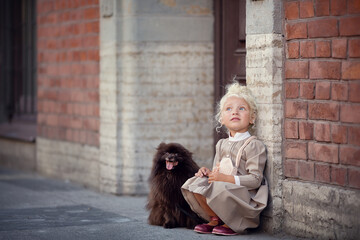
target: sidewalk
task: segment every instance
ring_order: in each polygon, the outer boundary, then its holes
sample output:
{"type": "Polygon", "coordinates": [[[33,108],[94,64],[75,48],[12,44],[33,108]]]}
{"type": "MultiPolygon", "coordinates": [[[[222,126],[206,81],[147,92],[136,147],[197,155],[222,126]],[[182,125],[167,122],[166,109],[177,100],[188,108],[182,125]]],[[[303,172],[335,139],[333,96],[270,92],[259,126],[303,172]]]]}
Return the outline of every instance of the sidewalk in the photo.
{"type": "MultiPolygon", "coordinates": [[[[147,212],[144,207],[146,202],[146,197],[117,196],[95,192],[72,183],[47,178],[31,173],[27,173],[0,168],[0,239],[59,239],[63,240],[80,239],[148,239],[179,239],[183,240],[194,239],[222,239],[226,237],[197,234],[191,230],[182,228],[168,229],[147,224],[147,212]]],[[[258,240],[297,239],[290,237],[270,236],[269,234],[258,232],[253,232],[249,234],[227,237],[225,239],[254,239],[258,240]]]]}

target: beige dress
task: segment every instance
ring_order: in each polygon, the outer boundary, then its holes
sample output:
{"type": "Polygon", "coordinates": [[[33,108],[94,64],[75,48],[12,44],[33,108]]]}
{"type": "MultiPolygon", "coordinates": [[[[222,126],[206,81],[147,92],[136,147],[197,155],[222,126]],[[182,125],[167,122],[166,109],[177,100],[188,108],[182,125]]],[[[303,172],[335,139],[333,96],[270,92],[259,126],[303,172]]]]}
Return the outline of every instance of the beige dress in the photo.
{"type": "MultiPolygon", "coordinates": [[[[237,232],[241,232],[248,228],[256,228],[259,224],[259,219],[261,211],[267,206],[268,194],[268,188],[266,180],[263,176],[263,173],[267,159],[265,146],[260,140],[254,139],[244,148],[237,174],[240,178],[240,186],[235,184],[224,182],[215,182],[208,184],[208,177],[192,177],[185,182],[181,189],[184,197],[194,212],[204,219],[210,221],[209,217],[202,209],[194,197],[193,193],[197,193],[203,195],[206,199],[209,206],[220,218],[227,225],[233,230],[237,232]]],[[[239,150],[246,140],[236,141],[231,141],[228,139],[221,139],[216,146],[216,153],[213,166],[223,158],[230,158],[235,166],[235,160],[239,150]]]]}

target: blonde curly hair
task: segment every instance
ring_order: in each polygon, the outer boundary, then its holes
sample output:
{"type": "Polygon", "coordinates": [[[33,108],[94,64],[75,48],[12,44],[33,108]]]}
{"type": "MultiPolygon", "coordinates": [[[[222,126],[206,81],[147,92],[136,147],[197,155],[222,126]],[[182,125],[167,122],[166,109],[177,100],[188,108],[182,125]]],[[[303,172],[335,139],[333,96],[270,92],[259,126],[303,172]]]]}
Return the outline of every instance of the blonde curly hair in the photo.
{"type": "MultiPolygon", "coordinates": [[[[250,117],[252,117],[256,120],[257,112],[257,108],[255,100],[250,90],[245,86],[240,85],[238,82],[235,82],[231,84],[226,86],[226,94],[225,94],[217,105],[217,112],[215,116],[216,124],[216,130],[218,133],[223,126],[222,123],[222,113],[224,105],[228,98],[233,96],[244,99],[248,104],[250,108],[250,117]]],[[[255,122],[249,126],[249,130],[254,131],[255,126],[255,122]]]]}

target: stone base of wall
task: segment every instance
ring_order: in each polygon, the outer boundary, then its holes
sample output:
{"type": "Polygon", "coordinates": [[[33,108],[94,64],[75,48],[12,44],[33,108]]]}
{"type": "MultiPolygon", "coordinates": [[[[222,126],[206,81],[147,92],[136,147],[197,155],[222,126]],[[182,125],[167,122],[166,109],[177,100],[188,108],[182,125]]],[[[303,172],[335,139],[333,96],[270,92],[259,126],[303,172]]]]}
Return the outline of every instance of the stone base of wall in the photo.
{"type": "Polygon", "coordinates": [[[60,141],[51,140],[38,137],[36,146],[37,162],[37,171],[42,174],[53,177],[70,180],[84,185],[84,186],[99,189],[99,148],[85,145],[60,141]]]}
{"type": "Polygon", "coordinates": [[[352,189],[346,189],[335,186],[324,185],[311,183],[307,183],[295,181],[291,181],[285,180],[283,184],[284,217],[283,228],[286,233],[299,236],[320,239],[358,239],[360,232],[360,191],[352,189]]]}
{"type": "Polygon", "coordinates": [[[36,171],[36,145],[35,143],[11,140],[0,138],[0,165],[6,167],[12,168],[29,171],[36,171]]]}

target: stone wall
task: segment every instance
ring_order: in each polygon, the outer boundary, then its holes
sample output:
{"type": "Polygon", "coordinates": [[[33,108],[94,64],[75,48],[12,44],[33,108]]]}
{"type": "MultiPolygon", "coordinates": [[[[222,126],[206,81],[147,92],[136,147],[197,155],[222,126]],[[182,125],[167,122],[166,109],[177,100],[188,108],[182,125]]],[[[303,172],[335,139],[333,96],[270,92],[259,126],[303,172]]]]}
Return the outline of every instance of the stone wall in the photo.
{"type": "Polygon", "coordinates": [[[148,179],[152,163],[152,158],[159,142],[179,142],[194,153],[194,157],[199,165],[211,165],[213,154],[213,139],[212,132],[214,66],[213,51],[213,16],[212,1],[125,1],[102,0],[101,5],[101,38],[100,103],[101,115],[100,132],[100,181],[102,190],[118,194],[144,194],[148,192],[148,179]]]}
{"type": "Polygon", "coordinates": [[[284,1],[286,49],[285,80],[285,119],[284,172],[286,179],[283,184],[284,204],[284,231],[304,237],[315,237],[321,239],[355,239],[359,236],[360,222],[359,206],[360,190],[360,100],[359,96],[360,84],[360,53],[359,49],[360,37],[360,29],[358,25],[360,18],[360,8],[359,1],[284,1]]]}

